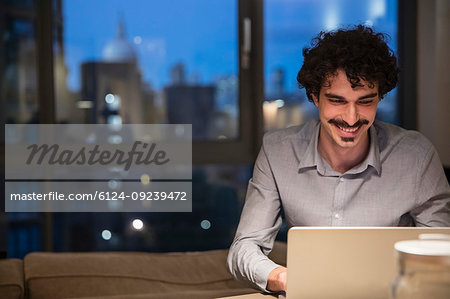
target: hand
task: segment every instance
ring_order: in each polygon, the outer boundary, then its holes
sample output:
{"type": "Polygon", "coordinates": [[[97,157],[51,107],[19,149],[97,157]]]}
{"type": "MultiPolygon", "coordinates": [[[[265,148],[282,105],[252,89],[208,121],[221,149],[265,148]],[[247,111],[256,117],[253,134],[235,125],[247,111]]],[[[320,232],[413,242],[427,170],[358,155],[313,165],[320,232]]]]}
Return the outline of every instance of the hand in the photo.
{"type": "Polygon", "coordinates": [[[268,278],[267,287],[268,290],[276,292],[277,291],[286,291],[287,277],[287,268],[280,266],[271,271],[268,278]]]}

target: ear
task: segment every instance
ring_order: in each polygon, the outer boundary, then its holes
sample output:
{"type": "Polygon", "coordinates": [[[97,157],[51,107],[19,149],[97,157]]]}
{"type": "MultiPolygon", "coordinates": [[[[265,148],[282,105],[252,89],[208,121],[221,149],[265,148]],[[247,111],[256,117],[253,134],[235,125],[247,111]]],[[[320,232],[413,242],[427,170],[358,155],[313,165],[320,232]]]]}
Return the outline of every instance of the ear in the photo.
{"type": "Polygon", "coordinates": [[[313,102],[316,107],[318,107],[319,103],[319,99],[318,98],[315,94],[311,94],[312,98],[313,98],[313,102]]]}

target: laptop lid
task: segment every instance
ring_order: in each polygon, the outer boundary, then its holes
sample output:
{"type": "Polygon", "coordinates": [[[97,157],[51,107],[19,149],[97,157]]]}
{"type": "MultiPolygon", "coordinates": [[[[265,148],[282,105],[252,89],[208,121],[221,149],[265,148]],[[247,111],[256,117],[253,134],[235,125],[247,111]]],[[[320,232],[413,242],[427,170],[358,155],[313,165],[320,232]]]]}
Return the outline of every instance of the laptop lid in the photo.
{"type": "Polygon", "coordinates": [[[372,227],[292,227],[288,233],[288,241],[287,264],[288,271],[287,290],[287,299],[310,298],[389,298],[390,294],[391,283],[397,274],[397,269],[394,245],[397,241],[418,239],[420,234],[450,234],[450,228],[372,227]]]}

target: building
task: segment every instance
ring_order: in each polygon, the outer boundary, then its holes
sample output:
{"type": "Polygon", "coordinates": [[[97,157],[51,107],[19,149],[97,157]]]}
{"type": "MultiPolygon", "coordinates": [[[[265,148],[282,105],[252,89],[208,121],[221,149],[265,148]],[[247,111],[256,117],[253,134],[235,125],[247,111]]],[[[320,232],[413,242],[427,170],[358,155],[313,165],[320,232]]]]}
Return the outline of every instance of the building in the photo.
{"type": "Polygon", "coordinates": [[[89,123],[152,123],[151,113],[153,106],[153,93],[148,84],[143,83],[141,73],[138,67],[138,62],[136,50],[131,42],[126,39],[124,22],[120,20],[118,24],[117,36],[106,44],[103,50],[101,61],[86,62],[82,64],[81,69],[82,84],[81,95],[81,100],[85,103],[91,101],[92,105],[87,105],[86,109],[84,122],[89,123]]]}

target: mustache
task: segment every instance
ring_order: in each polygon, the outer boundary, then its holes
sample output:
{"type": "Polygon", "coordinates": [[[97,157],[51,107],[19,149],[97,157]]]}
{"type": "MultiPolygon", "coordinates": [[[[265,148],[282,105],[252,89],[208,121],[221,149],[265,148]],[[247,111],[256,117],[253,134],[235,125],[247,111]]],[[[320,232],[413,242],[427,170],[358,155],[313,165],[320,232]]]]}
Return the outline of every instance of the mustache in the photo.
{"type": "Polygon", "coordinates": [[[330,119],[328,122],[328,123],[336,125],[343,128],[353,128],[358,127],[364,125],[368,125],[369,123],[369,121],[365,119],[361,119],[357,121],[354,125],[350,126],[348,123],[343,120],[337,119],[330,119]]]}

